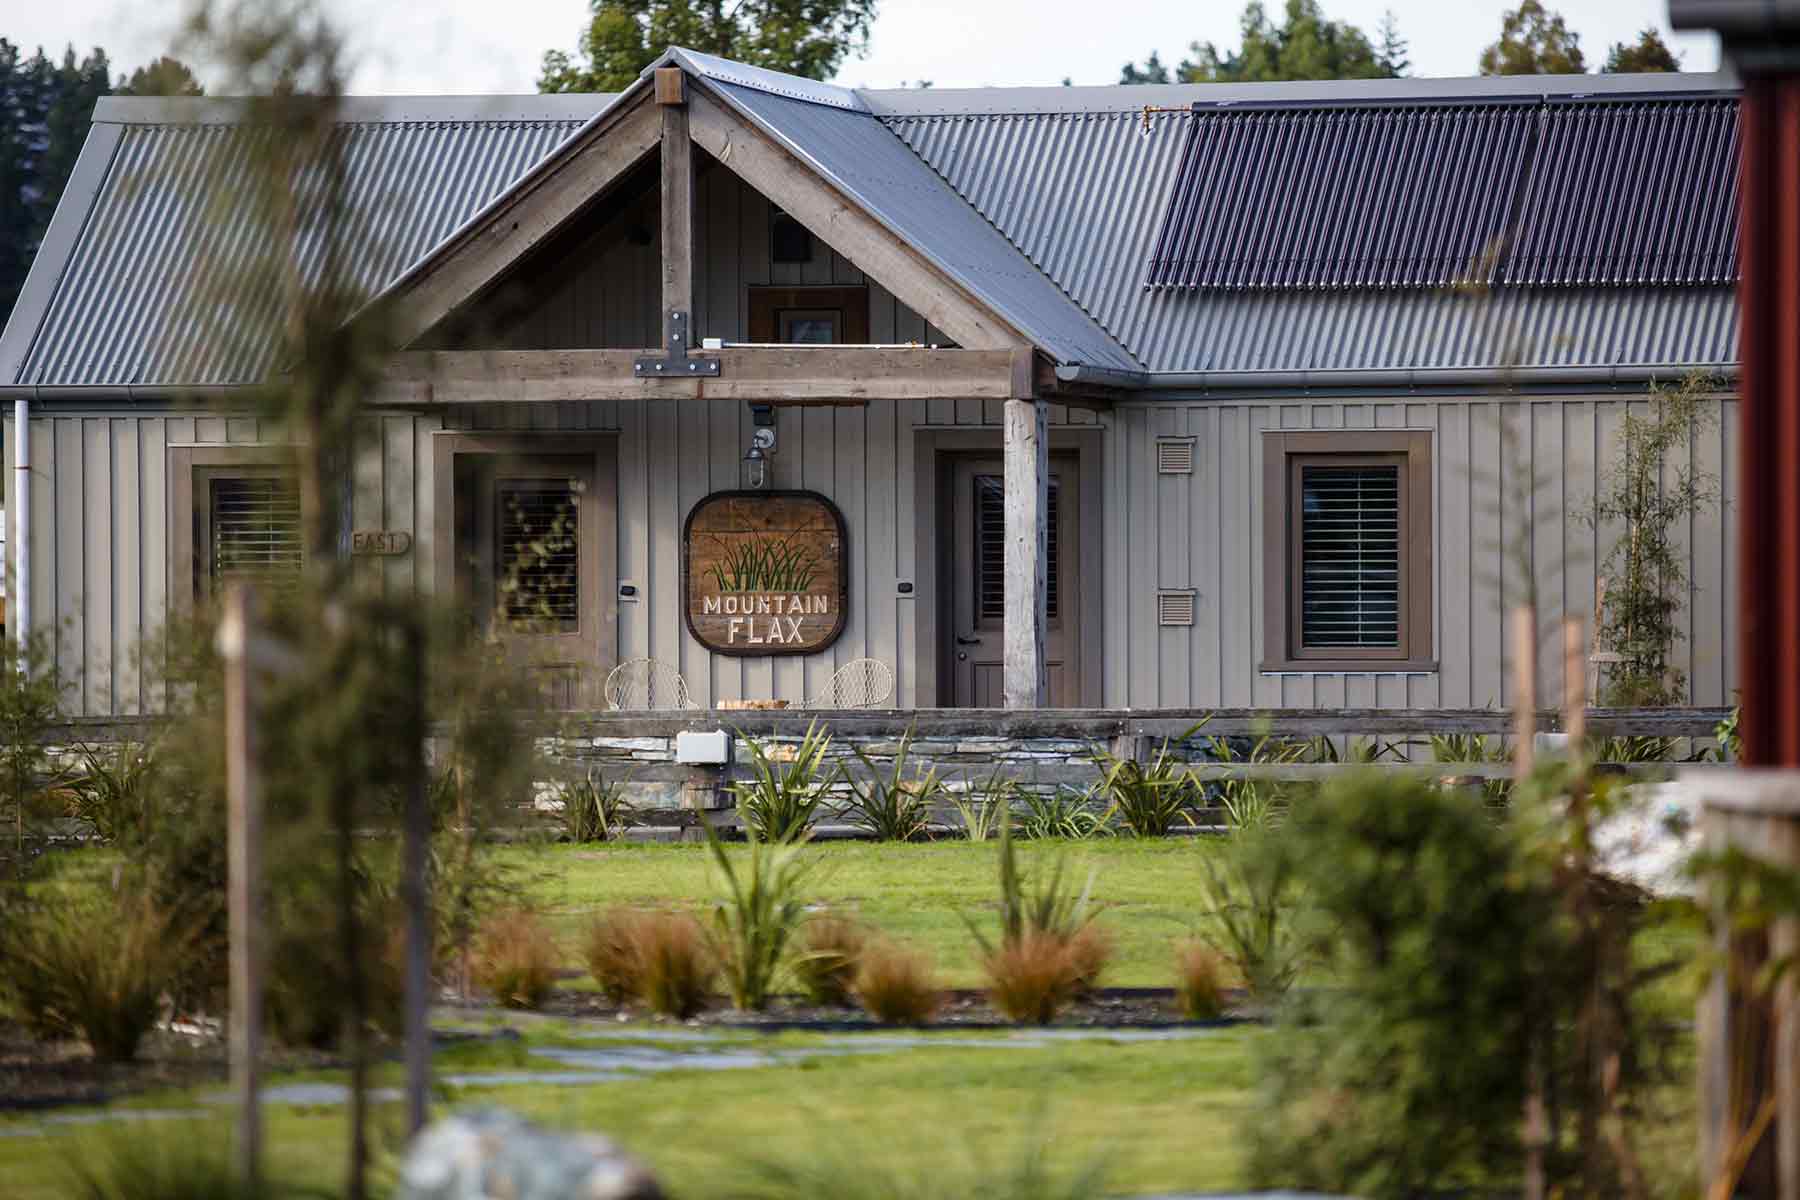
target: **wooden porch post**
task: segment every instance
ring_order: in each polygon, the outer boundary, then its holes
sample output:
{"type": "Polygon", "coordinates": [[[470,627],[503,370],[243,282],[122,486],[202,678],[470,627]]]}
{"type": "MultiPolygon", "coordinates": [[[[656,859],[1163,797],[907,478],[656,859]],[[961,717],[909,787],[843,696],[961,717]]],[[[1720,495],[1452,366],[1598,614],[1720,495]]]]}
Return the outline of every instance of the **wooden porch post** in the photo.
{"type": "Polygon", "coordinates": [[[683,355],[692,350],[692,217],[694,205],[694,177],[684,72],[679,68],[659,68],[655,78],[656,99],[661,111],[661,229],[662,299],[665,345],[683,355]]]}
{"type": "Polygon", "coordinates": [[[1045,662],[1047,579],[1048,434],[1044,401],[1028,396],[1006,400],[1004,435],[1004,512],[1005,526],[1003,656],[1003,694],[1006,708],[1043,708],[1048,700],[1045,662]]]}

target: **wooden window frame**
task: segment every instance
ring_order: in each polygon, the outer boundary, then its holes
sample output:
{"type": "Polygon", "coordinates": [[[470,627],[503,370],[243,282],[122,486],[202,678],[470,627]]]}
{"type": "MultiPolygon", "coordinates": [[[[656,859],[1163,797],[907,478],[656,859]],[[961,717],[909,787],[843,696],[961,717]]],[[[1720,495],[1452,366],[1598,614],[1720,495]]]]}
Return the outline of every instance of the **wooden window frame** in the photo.
{"type": "Polygon", "coordinates": [[[1433,619],[1434,605],[1431,433],[1423,430],[1313,430],[1309,431],[1267,431],[1263,436],[1263,661],[1259,669],[1264,673],[1435,672],[1433,619]],[[1327,463],[1338,466],[1397,465],[1400,469],[1401,566],[1398,645],[1392,648],[1358,647],[1305,647],[1301,642],[1301,547],[1298,527],[1300,467],[1327,463]]]}
{"type": "Polygon", "coordinates": [[[170,446],[167,451],[170,486],[169,509],[170,533],[170,597],[177,614],[186,614],[210,602],[210,532],[203,529],[199,518],[210,511],[209,505],[196,506],[197,499],[205,498],[212,479],[239,476],[255,476],[296,470],[298,465],[293,446],[268,444],[194,444],[170,446]]]}
{"type": "Polygon", "coordinates": [[[536,460],[576,457],[585,459],[593,483],[582,494],[579,537],[591,553],[582,553],[579,568],[583,597],[578,631],[544,636],[581,642],[582,661],[592,666],[595,677],[582,683],[593,695],[583,697],[583,707],[599,707],[598,683],[618,661],[618,434],[611,432],[568,432],[517,434],[434,431],[431,444],[432,480],[432,512],[428,526],[432,557],[431,575],[433,592],[442,599],[459,595],[459,563],[456,553],[456,460],[464,455],[478,458],[500,470],[531,469],[536,460]]]}
{"type": "Polygon", "coordinates": [[[838,345],[866,345],[870,343],[870,300],[868,286],[749,286],[748,335],[751,343],[780,343],[781,318],[783,311],[798,311],[810,313],[837,312],[840,316],[838,345]]]}

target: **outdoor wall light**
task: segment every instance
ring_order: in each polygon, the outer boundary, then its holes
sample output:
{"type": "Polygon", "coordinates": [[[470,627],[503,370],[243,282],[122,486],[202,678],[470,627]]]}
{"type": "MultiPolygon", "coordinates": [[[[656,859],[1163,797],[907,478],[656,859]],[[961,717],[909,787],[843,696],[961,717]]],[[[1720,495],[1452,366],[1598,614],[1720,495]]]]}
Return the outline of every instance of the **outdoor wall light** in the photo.
{"type": "Polygon", "coordinates": [[[776,449],[776,431],[771,425],[754,429],[751,444],[744,458],[746,466],[747,486],[754,490],[764,489],[769,483],[770,459],[776,449]]]}

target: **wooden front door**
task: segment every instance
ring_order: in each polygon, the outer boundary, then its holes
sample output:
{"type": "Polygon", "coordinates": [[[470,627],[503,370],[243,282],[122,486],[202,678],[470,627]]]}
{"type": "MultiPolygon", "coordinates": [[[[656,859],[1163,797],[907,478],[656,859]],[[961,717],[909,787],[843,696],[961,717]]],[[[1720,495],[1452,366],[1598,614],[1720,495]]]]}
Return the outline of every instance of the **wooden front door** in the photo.
{"type": "MultiPolygon", "coordinates": [[[[946,625],[951,643],[948,649],[953,705],[960,707],[1003,707],[1004,529],[1003,465],[999,458],[958,458],[946,477],[950,493],[939,510],[952,518],[952,533],[943,541],[948,555],[941,574],[947,585],[946,625]]],[[[1079,633],[1080,590],[1075,577],[1079,554],[1079,475],[1076,455],[1052,455],[1048,525],[1046,665],[1050,706],[1074,707],[1080,704],[1079,633]]]]}
{"type": "Polygon", "coordinates": [[[597,547],[601,515],[592,456],[458,455],[456,462],[456,545],[466,597],[487,628],[498,632],[510,655],[538,679],[546,706],[563,709],[596,706],[600,689],[602,596],[597,547]]]}

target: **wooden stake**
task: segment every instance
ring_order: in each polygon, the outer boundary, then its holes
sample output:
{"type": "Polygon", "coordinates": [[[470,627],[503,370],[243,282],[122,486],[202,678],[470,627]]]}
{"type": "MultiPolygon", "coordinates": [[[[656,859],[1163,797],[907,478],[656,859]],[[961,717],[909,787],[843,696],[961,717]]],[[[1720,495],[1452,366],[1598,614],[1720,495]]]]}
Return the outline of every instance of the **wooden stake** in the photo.
{"type": "Polygon", "coordinates": [[[1004,705],[1010,709],[1042,708],[1047,702],[1045,655],[1047,595],[1047,568],[1048,441],[1045,406],[1041,400],[1025,398],[1005,401],[1003,485],[1004,489],[1003,686],[1004,705]]]}
{"type": "Polygon", "coordinates": [[[408,1133],[416,1135],[426,1122],[430,1067],[429,999],[432,920],[427,880],[430,825],[427,789],[424,651],[422,631],[416,625],[406,631],[412,677],[413,714],[407,730],[412,777],[407,790],[404,829],[402,895],[406,911],[404,1047],[408,1133]]]}
{"type": "Polygon", "coordinates": [[[256,593],[246,584],[232,584],[226,591],[217,642],[224,662],[224,681],[228,822],[229,1047],[231,1089],[236,1109],[234,1168],[241,1187],[247,1195],[259,1191],[262,1124],[260,1105],[260,1055],[262,1036],[261,844],[262,821],[251,647],[258,637],[256,593]]]}
{"type": "Polygon", "coordinates": [[[1515,777],[1521,781],[1529,777],[1534,765],[1537,701],[1537,639],[1535,606],[1523,605],[1513,610],[1512,616],[1514,652],[1514,730],[1515,738],[1514,761],[1515,777]]]}

